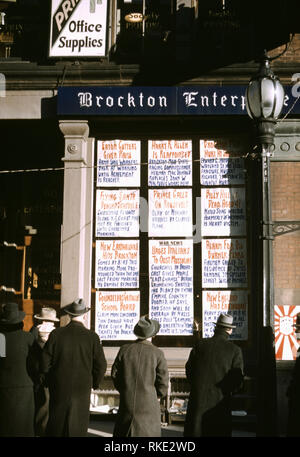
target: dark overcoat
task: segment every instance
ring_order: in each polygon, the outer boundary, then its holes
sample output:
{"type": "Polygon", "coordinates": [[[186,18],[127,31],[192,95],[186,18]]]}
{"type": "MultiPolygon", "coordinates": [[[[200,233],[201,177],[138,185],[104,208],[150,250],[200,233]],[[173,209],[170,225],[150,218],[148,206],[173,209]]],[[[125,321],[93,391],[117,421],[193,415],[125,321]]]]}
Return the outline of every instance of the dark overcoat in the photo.
{"type": "Polygon", "coordinates": [[[30,333],[23,331],[20,325],[1,327],[0,332],[5,335],[6,349],[6,357],[0,357],[0,437],[34,437],[34,400],[33,383],[29,373],[29,355],[34,339],[30,333]]]}
{"type": "Polygon", "coordinates": [[[47,386],[45,386],[44,377],[41,372],[42,356],[43,352],[43,348],[39,344],[36,339],[32,347],[30,358],[30,373],[34,383],[35,416],[34,427],[35,425],[35,435],[40,437],[45,436],[46,428],[48,420],[49,414],[49,390],[47,386]]]}
{"type": "Polygon", "coordinates": [[[300,437],[300,349],[297,350],[297,356],[293,370],[291,380],[288,389],[287,393],[288,399],[288,411],[287,432],[287,436],[292,437],[300,437]]]}
{"type": "Polygon", "coordinates": [[[225,330],[216,328],[213,338],[206,338],[198,341],[190,353],[189,358],[186,364],[186,375],[191,387],[187,410],[184,433],[184,436],[194,437],[199,436],[231,436],[231,421],[230,398],[232,392],[236,389],[241,386],[243,378],[243,358],[241,349],[236,345],[228,340],[229,336],[225,330]]]}
{"type": "Polygon", "coordinates": [[[149,341],[143,340],[137,340],[136,342],[122,346],[119,351],[113,364],[111,374],[114,384],[120,395],[120,404],[113,435],[116,437],[156,437],[161,436],[161,419],[159,399],[167,395],[168,387],[168,367],[163,352],[149,341]]]}
{"type": "Polygon", "coordinates": [[[71,321],[67,326],[55,329],[51,332],[43,350],[42,363],[42,371],[46,376],[46,383],[49,387],[50,396],[49,411],[49,419],[46,432],[46,436],[82,437],[87,435],[91,389],[97,389],[104,376],[107,366],[103,349],[98,335],[93,331],[86,328],[81,322],[71,321]]]}

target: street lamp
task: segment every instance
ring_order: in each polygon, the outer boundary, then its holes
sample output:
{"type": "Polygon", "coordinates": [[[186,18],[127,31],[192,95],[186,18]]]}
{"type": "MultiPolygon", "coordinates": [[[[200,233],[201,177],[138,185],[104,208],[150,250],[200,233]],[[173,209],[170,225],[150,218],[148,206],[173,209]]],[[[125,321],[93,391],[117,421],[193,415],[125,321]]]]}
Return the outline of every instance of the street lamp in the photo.
{"type": "Polygon", "coordinates": [[[253,280],[254,285],[252,289],[257,307],[258,359],[258,391],[257,434],[261,436],[273,436],[277,434],[276,402],[276,368],[272,326],[273,322],[274,296],[273,273],[273,227],[271,206],[270,163],[271,147],[273,147],[276,123],[282,109],[284,100],[284,90],[279,80],[270,69],[270,59],[265,53],[261,61],[259,72],[250,81],[246,91],[246,105],[248,114],[254,122],[258,154],[254,154],[256,164],[254,176],[255,182],[252,192],[258,191],[254,199],[253,210],[257,212],[254,218],[256,226],[254,241],[255,245],[255,270],[253,266],[253,274],[258,274],[253,280]]]}
{"type": "Polygon", "coordinates": [[[284,90],[277,76],[275,76],[270,67],[270,62],[266,53],[263,57],[258,74],[251,79],[246,91],[246,106],[248,114],[255,122],[257,129],[257,136],[260,144],[272,144],[274,139],[276,122],[282,110],[284,99],[284,90]]]}

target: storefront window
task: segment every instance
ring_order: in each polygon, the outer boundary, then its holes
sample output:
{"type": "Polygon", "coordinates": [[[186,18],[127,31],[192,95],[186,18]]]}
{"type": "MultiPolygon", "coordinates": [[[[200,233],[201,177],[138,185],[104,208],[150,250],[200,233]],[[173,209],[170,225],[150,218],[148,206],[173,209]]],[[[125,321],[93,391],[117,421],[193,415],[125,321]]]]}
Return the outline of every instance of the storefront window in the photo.
{"type": "Polygon", "coordinates": [[[147,314],[161,323],[161,328],[155,342],[161,346],[190,346],[197,325],[203,337],[212,336],[214,323],[221,312],[227,311],[232,312],[237,326],[232,338],[239,340],[248,340],[248,297],[246,187],[242,142],[213,138],[183,137],[104,139],[97,140],[97,173],[95,189],[95,249],[94,264],[95,328],[105,345],[118,345],[123,341],[135,339],[132,330],[140,315],[147,314]]]}

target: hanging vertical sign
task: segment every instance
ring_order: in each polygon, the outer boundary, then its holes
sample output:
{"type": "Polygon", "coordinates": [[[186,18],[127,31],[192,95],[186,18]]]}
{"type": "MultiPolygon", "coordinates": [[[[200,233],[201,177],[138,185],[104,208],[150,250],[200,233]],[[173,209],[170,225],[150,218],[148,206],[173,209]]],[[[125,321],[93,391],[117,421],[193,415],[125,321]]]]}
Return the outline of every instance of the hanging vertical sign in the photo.
{"type": "Polygon", "coordinates": [[[246,239],[219,239],[205,239],[202,243],[202,288],[216,288],[239,287],[247,287],[247,266],[246,243],[246,239]]]}
{"type": "Polygon", "coordinates": [[[148,140],[148,186],[192,186],[192,140],[148,140]]]}
{"type": "Polygon", "coordinates": [[[274,314],[275,346],[276,360],[295,360],[297,356],[297,352],[299,348],[299,344],[296,337],[295,332],[296,315],[300,312],[300,306],[288,305],[275,305],[274,310],[274,314]]]}
{"type": "MultiPolygon", "coordinates": [[[[232,144],[227,144],[225,149],[221,149],[216,141],[212,140],[200,140],[200,180],[201,184],[206,186],[225,185],[235,185],[244,184],[245,182],[244,160],[241,156],[241,147],[236,149],[232,144]]],[[[222,146],[224,142],[222,139],[222,146]]]]}
{"type": "Polygon", "coordinates": [[[213,336],[215,325],[213,325],[217,322],[218,316],[222,313],[230,313],[233,317],[233,324],[237,326],[233,331],[231,338],[238,340],[247,340],[248,336],[248,300],[246,291],[232,291],[229,290],[225,291],[203,291],[202,296],[203,296],[202,305],[202,321],[203,337],[206,338],[213,336]]]}
{"type": "Polygon", "coordinates": [[[101,340],[134,340],[136,337],[133,332],[134,326],[138,322],[140,314],[140,291],[101,291],[96,293],[96,298],[95,306],[96,310],[95,317],[95,331],[99,335],[101,340]]]}
{"type": "Polygon", "coordinates": [[[107,0],[52,0],[51,5],[50,45],[49,50],[49,57],[97,57],[106,55],[107,16],[107,0]]]}
{"type": "Polygon", "coordinates": [[[124,140],[110,140],[108,141],[97,141],[97,186],[102,187],[140,187],[140,141],[124,140]]]}
{"type": "Polygon", "coordinates": [[[149,202],[149,227],[148,232],[150,237],[155,236],[192,236],[193,227],[192,226],[192,189],[151,189],[149,192],[148,204],[149,202]]]}
{"type": "Polygon", "coordinates": [[[96,192],[96,213],[95,236],[98,237],[137,237],[139,234],[139,190],[108,190],[98,189],[96,192]]]}
{"type": "Polygon", "coordinates": [[[216,187],[203,189],[201,194],[202,230],[202,236],[246,236],[246,212],[245,189],[236,187],[224,188],[214,188],[216,187]]]}
{"type": "Polygon", "coordinates": [[[158,335],[190,335],[193,331],[193,240],[149,240],[149,274],[150,300],[149,309],[151,318],[158,320],[162,326],[158,335]]]}
{"type": "Polygon", "coordinates": [[[98,240],[96,243],[95,270],[95,288],[103,289],[112,288],[139,288],[139,240],[98,240]]]}

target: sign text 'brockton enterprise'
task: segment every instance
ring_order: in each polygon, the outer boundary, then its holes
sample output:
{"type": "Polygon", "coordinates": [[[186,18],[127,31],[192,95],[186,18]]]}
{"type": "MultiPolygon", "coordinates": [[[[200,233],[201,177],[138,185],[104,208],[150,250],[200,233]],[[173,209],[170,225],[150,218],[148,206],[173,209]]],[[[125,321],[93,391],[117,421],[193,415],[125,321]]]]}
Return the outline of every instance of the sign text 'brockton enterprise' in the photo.
{"type": "MultiPolygon", "coordinates": [[[[237,115],[246,114],[246,107],[245,94],[246,86],[231,85],[225,86],[211,85],[213,86],[155,87],[124,86],[88,87],[72,87],[64,86],[58,88],[58,115],[64,115],[190,115],[237,115]]],[[[283,112],[287,112],[293,104],[295,99],[290,93],[292,87],[286,87],[283,112]]],[[[291,112],[294,114],[300,111],[297,103],[291,112]]]]}

